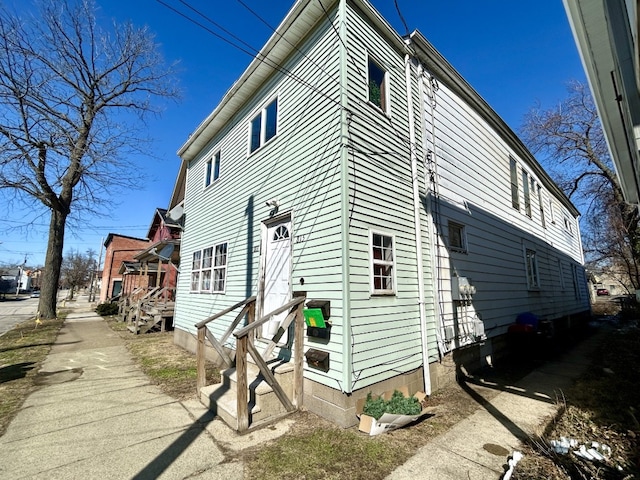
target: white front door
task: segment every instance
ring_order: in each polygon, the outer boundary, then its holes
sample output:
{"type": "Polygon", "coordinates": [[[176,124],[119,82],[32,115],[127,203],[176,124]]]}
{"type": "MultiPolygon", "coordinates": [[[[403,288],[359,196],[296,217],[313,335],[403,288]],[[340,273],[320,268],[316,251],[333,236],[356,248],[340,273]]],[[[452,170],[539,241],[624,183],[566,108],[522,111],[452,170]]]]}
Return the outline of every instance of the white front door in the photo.
{"type": "MultiPolygon", "coordinates": [[[[288,217],[279,221],[266,225],[266,239],[263,251],[265,255],[264,266],[264,288],[263,315],[268,313],[287,303],[290,299],[291,291],[291,219],[288,217]]],[[[281,322],[286,317],[287,311],[273,317],[262,326],[262,337],[270,339],[275,335],[281,322]]],[[[287,341],[286,332],[278,343],[284,345],[287,341]]]]}

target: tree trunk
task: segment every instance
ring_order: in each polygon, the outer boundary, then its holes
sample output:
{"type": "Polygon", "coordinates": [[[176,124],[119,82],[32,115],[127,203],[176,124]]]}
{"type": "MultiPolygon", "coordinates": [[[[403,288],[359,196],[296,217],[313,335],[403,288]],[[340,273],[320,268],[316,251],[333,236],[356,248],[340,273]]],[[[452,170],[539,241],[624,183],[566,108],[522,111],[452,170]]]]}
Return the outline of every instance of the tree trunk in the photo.
{"type": "Polygon", "coordinates": [[[41,287],[41,294],[39,302],[39,311],[41,319],[47,319],[56,318],[56,314],[57,294],[61,270],[61,266],[63,257],[64,237],[67,214],[55,210],[51,210],[51,216],[45,264],[43,271],[41,287]]]}

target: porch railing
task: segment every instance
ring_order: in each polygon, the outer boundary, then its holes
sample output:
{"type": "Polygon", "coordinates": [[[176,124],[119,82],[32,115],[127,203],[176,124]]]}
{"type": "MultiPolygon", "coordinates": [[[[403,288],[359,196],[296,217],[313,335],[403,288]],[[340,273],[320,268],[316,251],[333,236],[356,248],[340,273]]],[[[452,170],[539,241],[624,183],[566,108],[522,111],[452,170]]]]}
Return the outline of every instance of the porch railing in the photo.
{"type": "Polygon", "coordinates": [[[255,320],[255,309],[256,297],[252,296],[202,321],[195,325],[198,330],[197,357],[197,385],[198,391],[206,385],[205,362],[205,339],[209,341],[227,367],[231,367],[235,364],[237,380],[237,411],[238,431],[243,432],[249,429],[249,412],[247,354],[251,356],[263,377],[288,412],[294,411],[302,405],[303,389],[303,355],[304,321],[303,308],[306,298],[299,295],[284,305],[255,320]],[[286,393],[273,374],[264,358],[270,355],[293,321],[294,325],[293,352],[294,379],[293,384],[293,398],[289,399],[286,393]],[[274,316],[288,312],[275,334],[270,340],[262,353],[257,350],[253,340],[257,329],[266,323],[274,316]],[[241,310],[219,340],[207,329],[207,324],[237,309],[241,310]],[[223,345],[233,335],[236,339],[236,352],[234,363],[223,345]],[[234,332],[234,331],[246,314],[248,318],[247,325],[234,332]]]}

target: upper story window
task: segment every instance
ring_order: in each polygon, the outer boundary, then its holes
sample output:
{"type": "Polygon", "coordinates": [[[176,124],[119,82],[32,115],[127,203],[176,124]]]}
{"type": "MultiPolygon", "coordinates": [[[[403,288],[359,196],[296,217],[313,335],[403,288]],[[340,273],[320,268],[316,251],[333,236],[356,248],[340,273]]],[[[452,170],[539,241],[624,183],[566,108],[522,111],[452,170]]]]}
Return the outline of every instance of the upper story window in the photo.
{"type": "Polygon", "coordinates": [[[512,206],[518,211],[520,206],[519,201],[518,176],[517,169],[517,163],[514,158],[510,158],[510,174],[511,192],[512,206]]]}
{"type": "Polygon", "coordinates": [[[543,228],[546,228],[545,210],[544,209],[543,197],[541,187],[539,184],[537,187],[537,193],[539,206],[540,218],[541,224],[543,228]]]}
{"type": "Polygon", "coordinates": [[[278,99],[276,98],[264,107],[250,122],[250,154],[266,143],[277,134],[278,99]]]}
{"type": "Polygon", "coordinates": [[[388,73],[376,62],[370,58],[368,60],[368,100],[386,113],[388,112],[388,73]]]}
{"type": "Polygon", "coordinates": [[[371,277],[371,290],[372,294],[395,294],[395,263],[394,240],[393,236],[378,233],[370,232],[371,277]]]}
{"type": "Polygon", "coordinates": [[[524,204],[525,214],[530,217],[532,216],[531,205],[531,195],[529,183],[529,176],[527,172],[523,170],[522,175],[523,186],[524,204]]]}
{"type": "Polygon", "coordinates": [[[465,234],[465,229],[464,225],[452,221],[448,221],[448,232],[449,246],[451,250],[461,252],[466,252],[467,250],[465,234]]]}
{"type": "Polygon", "coordinates": [[[209,186],[212,183],[219,178],[220,170],[221,154],[219,150],[212,158],[208,160],[206,164],[205,181],[205,187],[209,186]]]}
{"type": "Polygon", "coordinates": [[[571,234],[573,234],[573,223],[569,218],[565,216],[564,219],[564,226],[566,230],[567,231],[571,234]]]}

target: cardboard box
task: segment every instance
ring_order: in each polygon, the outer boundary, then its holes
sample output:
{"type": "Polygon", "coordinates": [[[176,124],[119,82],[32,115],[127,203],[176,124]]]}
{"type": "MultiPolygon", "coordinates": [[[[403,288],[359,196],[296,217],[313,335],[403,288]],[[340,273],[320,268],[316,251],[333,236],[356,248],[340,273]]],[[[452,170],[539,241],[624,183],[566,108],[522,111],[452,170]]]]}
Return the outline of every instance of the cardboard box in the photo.
{"type": "MultiPolygon", "coordinates": [[[[422,409],[419,415],[402,415],[385,413],[378,420],[368,415],[362,413],[366,401],[366,397],[358,400],[356,404],[356,412],[360,419],[359,430],[373,436],[382,433],[391,431],[404,426],[417,420],[427,414],[433,412],[433,407],[427,407],[428,398],[424,392],[417,392],[414,396],[420,402],[422,409]]],[[[386,400],[390,400],[394,392],[393,390],[384,392],[380,397],[386,400]]],[[[404,386],[396,390],[403,393],[405,397],[409,397],[408,387],[404,386]]]]}

